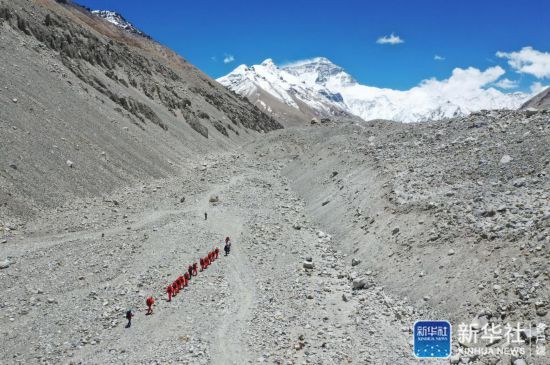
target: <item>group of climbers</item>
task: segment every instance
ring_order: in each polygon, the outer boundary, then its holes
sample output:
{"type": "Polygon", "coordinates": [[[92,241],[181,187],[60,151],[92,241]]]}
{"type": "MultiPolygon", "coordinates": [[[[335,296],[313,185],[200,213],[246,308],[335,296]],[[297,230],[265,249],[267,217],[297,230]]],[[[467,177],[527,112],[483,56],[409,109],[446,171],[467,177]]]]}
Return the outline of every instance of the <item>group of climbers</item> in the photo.
{"type": "MultiPolygon", "coordinates": [[[[193,262],[195,263],[188,265],[187,270],[184,274],[179,276],[174,282],[165,288],[168,297],[167,301],[171,302],[172,298],[178,294],[182,289],[188,286],[190,281],[193,276],[197,276],[199,272],[197,262],[193,262]]],[[[199,260],[200,266],[200,271],[203,271],[219,257],[219,248],[215,247],[215,248],[199,260]]],[[[153,306],[156,302],[152,295],[146,299],[147,310],[146,315],[151,315],[153,312],[153,306]]],[[[126,316],[128,320],[128,326],[129,328],[133,313],[129,310],[126,316]]],[[[228,242],[230,242],[229,237],[226,237],[225,241],[227,246],[228,242]]]]}

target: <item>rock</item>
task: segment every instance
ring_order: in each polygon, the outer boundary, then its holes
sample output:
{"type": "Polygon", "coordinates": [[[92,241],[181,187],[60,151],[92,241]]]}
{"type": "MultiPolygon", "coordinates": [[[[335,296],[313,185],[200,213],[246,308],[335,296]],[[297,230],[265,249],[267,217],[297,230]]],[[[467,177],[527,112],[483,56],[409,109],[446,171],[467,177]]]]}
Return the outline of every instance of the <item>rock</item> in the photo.
{"type": "Polygon", "coordinates": [[[500,165],[504,165],[507,164],[513,160],[513,158],[509,155],[506,154],[502,156],[499,163],[500,165]]]}
{"type": "Polygon", "coordinates": [[[546,327],[543,325],[539,325],[539,326],[531,328],[527,328],[521,329],[520,334],[521,338],[522,338],[528,343],[536,340],[539,336],[543,336],[546,327]]]}
{"type": "Polygon", "coordinates": [[[66,163],[69,168],[73,168],[74,164],[71,160],[67,160],[66,163]]]}
{"type": "Polygon", "coordinates": [[[342,299],[344,302],[348,302],[349,300],[346,294],[344,292],[342,295],[342,299]]]}
{"type": "Polygon", "coordinates": [[[13,169],[17,170],[17,166],[14,162],[10,162],[12,163],[9,163],[9,167],[13,169]]]}
{"type": "Polygon", "coordinates": [[[305,259],[306,262],[312,262],[313,260],[311,256],[307,256],[305,259]]]}
{"type": "Polygon", "coordinates": [[[184,197],[183,196],[180,200],[180,203],[184,203],[186,198],[184,197]]]}
{"type": "Polygon", "coordinates": [[[318,124],[318,120],[316,118],[312,118],[314,119],[311,119],[310,124],[313,125],[318,124]]]}
{"type": "Polygon", "coordinates": [[[352,266],[356,266],[360,264],[361,262],[362,261],[358,259],[352,258],[351,264],[352,266]]]}
{"type": "Polygon", "coordinates": [[[18,99],[17,98],[13,98],[12,101],[13,103],[17,103],[18,101],[18,99]]]}
{"type": "Polygon", "coordinates": [[[527,362],[523,359],[516,359],[513,363],[513,365],[527,365],[527,362]]]}
{"type": "Polygon", "coordinates": [[[369,284],[366,278],[357,278],[352,281],[352,287],[354,290],[365,289],[369,287],[369,284]]]}
{"type": "Polygon", "coordinates": [[[314,264],[312,262],[306,261],[303,264],[303,268],[306,269],[310,270],[314,269],[314,264]]]}
{"type": "Polygon", "coordinates": [[[314,296],[311,294],[309,294],[305,297],[307,297],[307,299],[314,299],[314,296]]]}
{"type": "Polygon", "coordinates": [[[449,360],[450,362],[450,364],[459,364],[460,362],[460,355],[458,354],[454,354],[456,355],[452,355],[449,360]]]}
{"type": "Polygon", "coordinates": [[[455,251],[452,249],[451,248],[448,252],[448,255],[451,256],[455,254],[455,251]]]}
{"type": "Polygon", "coordinates": [[[322,238],[326,237],[326,234],[324,232],[320,231],[318,231],[317,234],[318,238],[322,238]]]}
{"type": "Polygon", "coordinates": [[[5,269],[9,268],[11,264],[9,260],[5,259],[7,260],[1,261],[0,262],[0,269],[5,269]]]}
{"type": "Polygon", "coordinates": [[[296,230],[301,230],[302,227],[301,226],[299,223],[295,223],[291,226],[296,230]]]}
{"type": "Polygon", "coordinates": [[[524,112],[526,116],[526,117],[530,117],[537,113],[538,113],[539,110],[535,108],[531,107],[530,107],[526,109],[525,108],[524,112]]]}
{"type": "Polygon", "coordinates": [[[337,171],[333,171],[331,175],[332,179],[333,178],[338,175],[338,172],[337,171]]]}
{"type": "Polygon", "coordinates": [[[393,227],[392,233],[391,231],[392,235],[398,234],[396,233],[399,233],[400,229],[399,227],[395,227],[394,229],[393,227]]]}
{"type": "Polygon", "coordinates": [[[324,200],[326,201],[322,202],[322,206],[324,206],[328,204],[329,202],[330,204],[330,200],[324,200]]]}
{"type": "Polygon", "coordinates": [[[219,196],[217,195],[212,195],[211,197],[210,195],[209,202],[211,203],[215,203],[219,202],[219,196]]]}

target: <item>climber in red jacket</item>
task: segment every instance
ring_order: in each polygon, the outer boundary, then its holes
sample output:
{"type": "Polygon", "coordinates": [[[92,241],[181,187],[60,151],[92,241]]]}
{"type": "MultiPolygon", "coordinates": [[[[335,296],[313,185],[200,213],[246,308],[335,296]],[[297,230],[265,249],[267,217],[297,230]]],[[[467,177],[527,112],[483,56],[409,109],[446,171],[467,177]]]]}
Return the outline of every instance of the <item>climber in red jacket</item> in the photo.
{"type": "Polygon", "coordinates": [[[172,298],[173,290],[173,289],[172,285],[168,285],[166,289],[166,291],[168,295],[168,302],[170,302],[172,298]]]}
{"type": "Polygon", "coordinates": [[[197,276],[198,272],[198,266],[196,262],[194,263],[193,264],[193,269],[192,274],[193,276],[197,276]]]}
{"type": "Polygon", "coordinates": [[[216,260],[219,256],[219,249],[217,246],[214,251],[215,258],[216,260]]]}
{"type": "Polygon", "coordinates": [[[153,297],[151,296],[146,299],[146,304],[148,308],[146,315],[151,315],[153,312],[152,306],[154,305],[155,301],[153,297]]]}

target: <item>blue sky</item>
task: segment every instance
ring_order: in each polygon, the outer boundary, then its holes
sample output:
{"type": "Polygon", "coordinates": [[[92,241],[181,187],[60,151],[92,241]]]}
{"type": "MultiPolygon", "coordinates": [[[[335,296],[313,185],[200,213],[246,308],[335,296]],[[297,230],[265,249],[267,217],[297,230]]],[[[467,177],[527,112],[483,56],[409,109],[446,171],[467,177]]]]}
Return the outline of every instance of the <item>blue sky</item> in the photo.
{"type": "Polygon", "coordinates": [[[541,52],[550,52],[550,2],[545,0],[452,1],[440,0],[386,0],[382,1],[350,0],[333,1],[323,0],[236,1],[232,0],[199,1],[93,0],[76,0],[81,4],[96,9],[118,11],[136,26],[171,48],[212,77],[225,75],[241,63],[256,64],[269,57],[279,64],[323,55],[343,67],[360,82],[368,85],[405,90],[428,78],[447,79],[455,67],[465,68],[472,66],[482,70],[499,64],[506,72],[504,78],[519,82],[517,90],[527,90],[535,81],[550,84],[549,76],[538,77],[528,72],[519,73],[508,64],[509,58],[495,56],[497,51],[512,52],[530,46],[541,52]],[[379,44],[376,39],[393,34],[405,42],[397,44],[379,44]],[[227,55],[235,59],[231,63],[222,62],[227,55]],[[442,56],[444,60],[434,60],[435,55],[442,56]]]}

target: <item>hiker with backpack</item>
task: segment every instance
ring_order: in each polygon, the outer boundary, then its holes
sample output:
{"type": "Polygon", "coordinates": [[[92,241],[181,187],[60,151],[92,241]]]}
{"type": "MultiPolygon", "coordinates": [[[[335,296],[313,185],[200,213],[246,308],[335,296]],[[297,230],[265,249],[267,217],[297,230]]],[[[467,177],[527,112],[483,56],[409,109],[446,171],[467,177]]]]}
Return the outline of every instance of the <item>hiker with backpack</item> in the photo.
{"type": "Polygon", "coordinates": [[[146,304],[148,308],[146,315],[151,315],[153,312],[152,306],[154,305],[155,301],[153,297],[151,296],[146,299],[146,304]]]}
{"type": "Polygon", "coordinates": [[[225,247],[224,245],[225,256],[229,255],[231,245],[231,241],[229,237],[226,237],[225,240],[225,247]]]}
{"type": "Polygon", "coordinates": [[[131,308],[130,308],[126,311],[126,315],[125,316],[128,321],[126,328],[130,328],[131,326],[131,320],[134,315],[131,308]]]}

